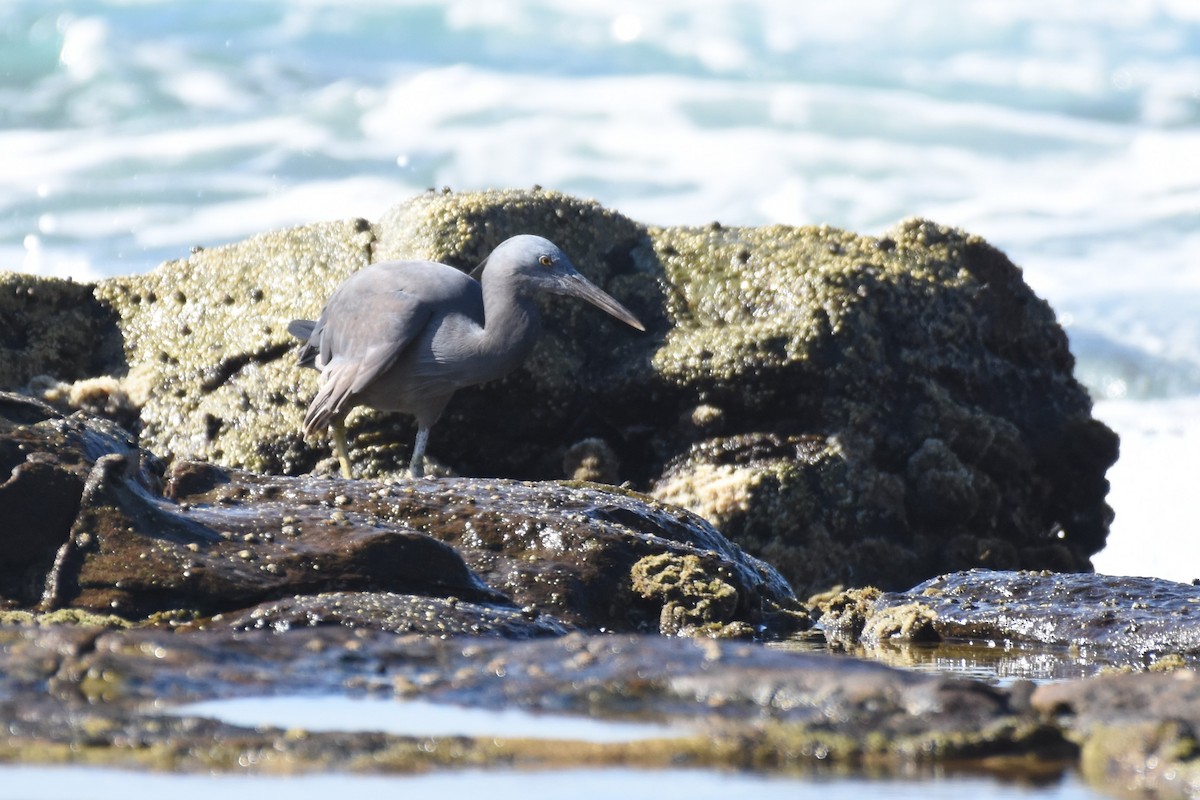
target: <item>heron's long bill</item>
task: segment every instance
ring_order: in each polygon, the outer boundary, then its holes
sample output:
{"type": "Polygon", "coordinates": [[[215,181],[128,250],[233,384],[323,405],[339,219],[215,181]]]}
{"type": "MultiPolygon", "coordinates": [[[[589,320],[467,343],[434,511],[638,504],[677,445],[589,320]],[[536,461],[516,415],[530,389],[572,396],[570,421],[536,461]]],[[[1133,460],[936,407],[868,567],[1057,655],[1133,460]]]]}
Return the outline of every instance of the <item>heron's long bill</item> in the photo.
{"type": "Polygon", "coordinates": [[[626,308],[611,296],[593,284],[580,274],[575,274],[564,279],[560,285],[561,294],[580,298],[589,302],[613,316],[638,330],[645,331],[644,325],[626,308]]]}

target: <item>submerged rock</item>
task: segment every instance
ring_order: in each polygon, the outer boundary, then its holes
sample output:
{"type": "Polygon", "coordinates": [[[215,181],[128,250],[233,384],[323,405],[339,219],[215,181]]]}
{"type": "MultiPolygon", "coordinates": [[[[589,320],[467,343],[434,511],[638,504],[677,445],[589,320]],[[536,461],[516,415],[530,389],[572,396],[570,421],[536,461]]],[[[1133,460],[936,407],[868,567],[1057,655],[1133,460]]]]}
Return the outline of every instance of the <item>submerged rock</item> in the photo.
{"type": "Polygon", "coordinates": [[[703,632],[718,635],[776,634],[809,624],[786,582],[771,567],[745,554],[698,517],[635,494],[590,485],[449,479],[393,483],[261,475],[190,461],[177,461],[166,471],[111,424],[78,412],[69,418],[22,396],[0,394],[0,453],[14,476],[0,487],[0,507],[21,525],[0,544],[0,596],[17,608],[70,609],[116,614],[129,620],[284,629],[300,624],[337,624],[442,634],[488,633],[507,636],[559,635],[569,629],[658,631],[667,605],[676,610],[702,606],[703,632]],[[689,561],[697,576],[686,599],[646,591],[642,561],[660,556],[689,561]]]}
{"type": "MultiPolygon", "coordinates": [[[[202,460],[237,469],[294,475],[328,468],[327,443],[305,441],[300,433],[304,407],[315,390],[315,374],[294,367],[295,343],[284,330],[290,318],[313,317],[337,282],[369,262],[395,258],[435,258],[467,269],[510,234],[536,232],[561,244],[581,270],[646,321],[650,333],[639,335],[581,303],[550,302],[542,338],[525,366],[499,382],[459,391],[432,436],[429,455],[449,473],[541,479],[572,476],[625,482],[703,516],[752,553],[774,563],[801,592],[843,583],[901,589],[936,574],[977,566],[1087,571],[1108,530],[1105,471],[1116,459],[1116,436],[1091,416],[1091,401],[1072,375],[1073,359],[1051,309],[1026,286],[1017,267],[979,238],[925,221],[909,221],[876,238],[824,227],[660,228],[641,225],[595,203],[539,190],[421,195],[397,207],[374,224],[359,220],[305,226],[199,252],[144,275],[109,279],[92,286],[0,276],[0,298],[13,294],[28,333],[17,367],[0,373],[0,387],[35,385],[65,404],[78,394],[60,384],[108,375],[139,410],[140,444],[169,460],[202,460]]],[[[363,410],[349,418],[352,459],[364,477],[394,477],[406,463],[413,430],[409,419],[363,410]]]]}
{"type": "Polygon", "coordinates": [[[1152,662],[1170,654],[1185,656],[1193,664],[1200,658],[1200,587],[1159,579],[1083,574],[974,570],[941,576],[899,593],[851,591],[829,603],[819,622],[831,637],[840,641],[972,641],[999,644],[1034,644],[1120,654],[1139,662],[1152,662]]]}

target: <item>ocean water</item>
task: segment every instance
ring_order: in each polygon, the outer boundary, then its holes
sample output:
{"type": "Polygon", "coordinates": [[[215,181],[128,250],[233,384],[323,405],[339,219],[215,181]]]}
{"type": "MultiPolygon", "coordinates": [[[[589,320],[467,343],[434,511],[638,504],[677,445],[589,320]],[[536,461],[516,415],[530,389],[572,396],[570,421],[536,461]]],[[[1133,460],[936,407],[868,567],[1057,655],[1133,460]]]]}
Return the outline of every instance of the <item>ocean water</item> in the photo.
{"type": "Polygon", "coordinates": [[[948,0],[823,3],[812,0],[544,0],[413,2],[305,0],[209,0],[203,4],[144,0],[5,0],[0,6],[0,268],[85,279],[150,270],[160,261],[272,228],[348,216],[376,218],[388,207],[423,189],[545,186],[592,198],[639,220],[665,224],[830,224],[872,234],[916,214],[982,234],[1010,255],[1068,328],[1081,377],[1098,401],[1097,414],[1123,435],[1122,460],[1110,473],[1116,518],[1100,571],[1188,580],[1200,576],[1200,514],[1189,493],[1200,474],[1200,9],[1196,0],[948,0]]]}

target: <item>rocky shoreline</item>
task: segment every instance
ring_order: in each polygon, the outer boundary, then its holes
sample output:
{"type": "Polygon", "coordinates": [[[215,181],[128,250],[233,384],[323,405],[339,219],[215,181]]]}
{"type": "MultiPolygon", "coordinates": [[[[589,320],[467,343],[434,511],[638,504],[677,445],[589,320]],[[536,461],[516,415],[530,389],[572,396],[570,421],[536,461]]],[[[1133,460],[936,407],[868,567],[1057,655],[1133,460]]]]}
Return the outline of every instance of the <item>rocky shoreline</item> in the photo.
{"type": "Polygon", "coordinates": [[[1111,518],[1104,473],[1117,457],[1117,437],[1093,418],[1060,327],[1005,256],[974,236],[917,220],[875,238],[824,228],[651,228],[579,199],[537,190],[415,197],[375,223],[358,220],[279,231],[93,286],[0,272],[0,472],[0,705],[10,730],[0,761],[128,764],[163,769],[231,769],[247,751],[270,770],[411,770],[439,766],[626,764],[775,770],[902,769],[929,763],[1045,773],[1079,766],[1089,779],[1182,796],[1196,788],[1194,664],[1200,653],[1196,587],[1089,575],[1111,518]],[[409,421],[365,411],[348,420],[358,481],[333,477],[325,444],[303,440],[298,431],[314,376],[296,368],[286,320],[312,315],[335,282],[366,263],[397,257],[434,258],[467,268],[511,233],[535,232],[558,242],[585,273],[649,323],[646,336],[609,328],[581,307],[551,306],[545,335],[526,366],[505,380],[457,395],[430,445],[436,478],[402,479],[409,421]],[[195,699],[302,691],[352,692],[684,723],[693,734],[649,744],[571,745],[457,738],[432,754],[420,737],[251,730],[149,710],[195,699]],[[780,651],[762,643],[798,637],[838,650],[913,642],[989,647],[998,643],[1107,653],[1129,672],[1037,687],[923,675],[847,658],[780,651]]]}
{"type": "Polygon", "coordinates": [[[8,723],[0,762],[82,764],[175,771],[251,770],[278,774],[333,770],[374,773],[414,772],[435,768],[610,766],[724,768],[784,773],[901,775],[928,768],[1046,781],[1074,768],[1105,793],[1141,792],[1140,796],[1188,797],[1200,783],[1193,732],[1200,717],[1200,686],[1192,669],[1118,673],[1037,687],[1025,680],[1000,687],[952,676],[910,672],[854,659],[772,650],[759,644],[679,637],[571,634],[518,641],[488,637],[444,638],[331,625],[279,631],[172,631],[159,627],[120,631],[76,624],[0,625],[0,713],[8,723]],[[416,697],[428,702],[589,717],[600,720],[666,723],[678,732],[658,739],[608,743],[519,737],[400,735],[240,726],[174,712],[179,705],[209,698],[315,693],[399,700],[416,697]]]}

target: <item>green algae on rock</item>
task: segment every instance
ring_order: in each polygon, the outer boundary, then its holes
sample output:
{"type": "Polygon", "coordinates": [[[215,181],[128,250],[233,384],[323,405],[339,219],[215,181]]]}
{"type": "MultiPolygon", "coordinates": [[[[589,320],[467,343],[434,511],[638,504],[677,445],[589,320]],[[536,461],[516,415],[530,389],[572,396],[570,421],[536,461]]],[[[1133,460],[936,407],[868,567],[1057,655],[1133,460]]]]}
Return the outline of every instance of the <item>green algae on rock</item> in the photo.
{"type": "MultiPolygon", "coordinates": [[[[642,558],[634,564],[632,571],[632,589],[645,599],[660,597],[664,600],[659,625],[661,632],[674,634],[690,630],[726,630],[736,611],[738,595],[736,588],[720,577],[720,566],[712,565],[707,569],[698,555],[659,554],[642,558]]],[[[735,628],[729,634],[749,635],[752,631],[735,628]]]]}
{"type": "Polygon", "coordinates": [[[298,427],[288,432],[284,426],[297,421],[296,404],[312,390],[301,371],[290,368],[295,341],[286,331],[287,322],[319,304],[331,286],[369,262],[372,237],[367,222],[350,220],[263,234],[234,245],[198,251],[185,259],[166,263],[146,275],[109,279],[96,284],[96,296],[118,314],[128,368],[149,370],[153,387],[141,412],[142,445],[169,459],[198,457],[230,462],[261,471],[288,471],[303,450],[298,427]]]}
{"type": "Polygon", "coordinates": [[[680,228],[652,230],[651,237],[670,284],[668,311],[674,324],[652,362],[663,379],[696,390],[711,422],[668,464],[653,493],[702,513],[736,541],[780,567],[800,592],[848,582],[901,589],[935,572],[982,565],[1087,570],[1090,556],[1103,546],[1110,517],[1103,474],[1116,457],[1116,436],[1090,417],[1091,401],[1074,378],[1066,338],[1048,306],[1025,285],[1017,268],[979,238],[914,219],[875,239],[829,228],[680,228]]]}

